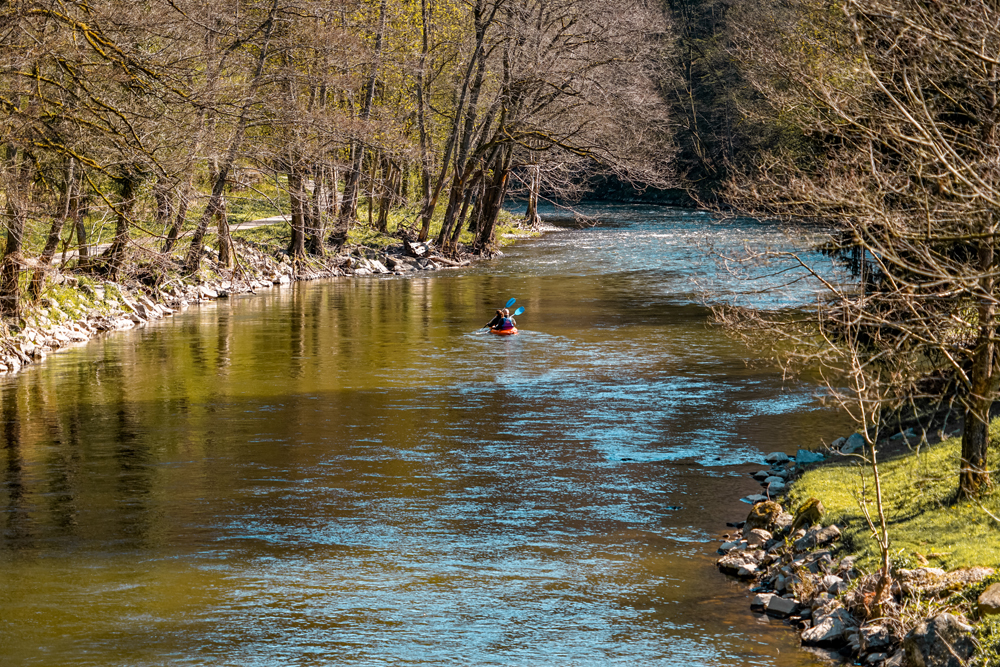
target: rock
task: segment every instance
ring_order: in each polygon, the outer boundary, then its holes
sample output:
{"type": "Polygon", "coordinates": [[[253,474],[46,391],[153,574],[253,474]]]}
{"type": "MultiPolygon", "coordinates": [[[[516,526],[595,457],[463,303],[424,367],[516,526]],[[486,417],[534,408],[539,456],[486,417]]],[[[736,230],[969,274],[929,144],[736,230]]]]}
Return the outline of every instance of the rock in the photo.
{"type": "MultiPolygon", "coordinates": [[[[861,641],[861,650],[868,653],[879,651],[885,651],[892,645],[893,641],[892,636],[887,627],[880,625],[873,625],[861,628],[859,634],[861,641]]],[[[887,655],[881,659],[884,660],[889,656],[887,655]]]]}
{"type": "Polygon", "coordinates": [[[771,472],[767,470],[762,470],[753,474],[752,476],[756,481],[763,482],[767,477],[771,476],[771,472]]]}
{"type": "Polygon", "coordinates": [[[852,616],[844,608],[837,608],[828,614],[817,616],[814,620],[814,625],[803,632],[801,637],[803,645],[831,648],[838,648],[847,644],[846,632],[858,626],[852,616]]]}
{"type": "Polygon", "coordinates": [[[756,503],[749,513],[742,529],[743,536],[748,537],[754,529],[758,529],[768,531],[774,520],[781,513],[781,506],[774,502],[765,499],[765,501],[756,503]]]}
{"type": "Polygon", "coordinates": [[[835,575],[826,575],[822,577],[821,582],[822,589],[827,591],[834,595],[839,594],[840,590],[832,590],[839,587],[844,584],[844,580],[835,575]]]}
{"type": "Polygon", "coordinates": [[[1000,614],[1000,583],[995,583],[990,586],[979,596],[978,601],[979,614],[982,616],[995,615],[1000,614]]]}
{"type": "Polygon", "coordinates": [[[840,452],[845,455],[852,454],[864,449],[866,442],[863,436],[858,433],[853,433],[840,448],[840,452]]]}
{"type": "Polygon", "coordinates": [[[766,604],[765,611],[768,615],[783,618],[787,617],[794,613],[798,605],[795,601],[778,596],[773,596],[766,604]]]}
{"type": "Polygon", "coordinates": [[[778,481],[773,481],[767,484],[768,493],[772,495],[781,493],[785,490],[786,486],[785,481],[778,479],[778,481]]]}
{"type": "Polygon", "coordinates": [[[964,667],[975,650],[975,642],[973,636],[973,628],[963,623],[954,615],[943,613],[929,619],[925,619],[910,631],[903,640],[903,646],[907,662],[914,667],[964,667]]]}
{"type": "Polygon", "coordinates": [[[787,512],[782,511],[774,521],[773,524],[774,532],[782,531],[790,528],[793,523],[794,519],[793,515],[787,512]]]}
{"type": "Polygon", "coordinates": [[[777,476],[769,476],[763,480],[763,485],[767,486],[773,483],[777,483],[783,485],[784,485],[784,478],[777,476]]]}
{"type": "Polygon", "coordinates": [[[884,662],[884,667],[903,667],[905,655],[904,651],[902,649],[898,650],[884,662]]]}
{"type": "Polygon", "coordinates": [[[753,551],[735,550],[717,560],[717,565],[723,573],[742,578],[751,578],[756,576],[758,566],[763,556],[763,551],[753,551]]]}
{"type": "Polygon", "coordinates": [[[765,457],[765,461],[772,464],[779,463],[784,463],[790,460],[787,454],[780,452],[772,452],[765,457]]]}
{"type": "Polygon", "coordinates": [[[978,567],[946,572],[940,568],[922,567],[913,569],[901,569],[898,573],[898,580],[900,591],[906,594],[917,594],[940,597],[959,591],[981,581],[994,572],[991,568],[978,567]]]}
{"type": "Polygon", "coordinates": [[[795,461],[797,465],[804,466],[823,461],[825,457],[821,453],[809,451],[807,450],[801,449],[796,452],[795,461]]]}
{"type": "Polygon", "coordinates": [[[768,541],[772,539],[772,534],[765,530],[757,528],[759,529],[752,529],[746,537],[747,545],[752,548],[760,547],[768,541]]]}
{"type": "Polygon", "coordinates": [[[883,663],[887,659],[888,655],[885,653],[869,653],[865,658],[866,663],[872,665],[877,665],[883,663]]]}
{"type": "Polygon", "coordinates": [[[840,538],[841,533],[835,524],[827,527],[823,528],[816,526],[809,530],[805,535],[794,542],[793,546],[796,551],[806,551],[815,547],[830,543],[840,538]]]}
{"type": "Polygon", "coordinates": [[[818,523],[820,519],[825,512],[823,505],[817,498],[811,497],[799,507],[795,514],[791,529],[792,534],[799,529],[813,525],[818,523]]]}
{"type": "Polygon", "coordinates": [[[775,594],[769,593],[758,593],[753,599],[751,603],[751,609],[755,611],[763,611],[766,607],[771,598],[776,597],[775,594]]]}
{"type": "Polygon", "coordinates": [[[724,554],[729,552],[740,547],[743,542],[734,540],[725,542],[719,547],[718,551],[724,554]]]}

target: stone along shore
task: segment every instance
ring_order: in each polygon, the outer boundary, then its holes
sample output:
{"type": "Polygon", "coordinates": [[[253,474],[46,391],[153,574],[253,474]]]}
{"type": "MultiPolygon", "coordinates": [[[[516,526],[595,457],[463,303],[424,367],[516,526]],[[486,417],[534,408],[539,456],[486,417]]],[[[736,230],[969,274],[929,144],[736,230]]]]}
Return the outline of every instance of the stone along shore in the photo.
{"type": "Polygon", "coordinates": [[[192,278],[166,277],[153,288],[137,281],[130,283],[106,281],[89,274],[48,273],[44,297],[0,338],[0,373],[11,373],[42,360],[49,354],[72,345],[82,343],[103,332],[133,328],[173,314],[193,304],[225,298],[232,294],[255,293],[259,290],[284,287],[295,281],[340,276],[400,275],[468,266],[469,260],[457,261],[437,255],[430,243],[406,243],[381,251],[361,246],[348,253],[298,267],[283,253],[268,253],[252,244],[236,241],[237,269],[229,270],[214,264],[217,255],[210,247],[204,251],[208,266],[192,278]]]}
{"type": "MultiPolygon", "coordinates": [[[[823,463],[825,456],[801,449],[793,459],[778,451],[765,457],[767,467],[753,475],[765,488],[765,494],[743,498],[753,506],[745,521],[727,524],[738,532],[725,535],[717,565],[723,573],[747,582],[754,596],[750,604],[752,611],[783,620],[800,632],[802,645],[833,660],[884,667],[968,667],[978,648],[973,627],[953,613],[939,613],[923,619],[900,618],[903,600],[948,600],[980,617],[1000,614],[1000,583],[989,585],[995,570],[982,566],[949,572],[933,567],[897,569],[880,613],[872,608],[880,574],[864,574],[855,567],[856,557],[840,542],[841,527],[822,524],[823,506],[817,498],[810,498],[792,513],[770,498],[779,497],[806,467],[823,463]]],[[[833,456],[849,454],[861,437],[834,440],[833,456]]]]}

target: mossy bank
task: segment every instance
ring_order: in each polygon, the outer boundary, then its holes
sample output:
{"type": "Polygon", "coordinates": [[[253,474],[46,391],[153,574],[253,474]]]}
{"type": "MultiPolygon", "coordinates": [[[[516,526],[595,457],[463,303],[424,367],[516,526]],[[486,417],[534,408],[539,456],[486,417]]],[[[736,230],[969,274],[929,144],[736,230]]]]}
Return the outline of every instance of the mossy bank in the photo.
{"type": "MultiPolygon", "coordinates": [[[[872,468],[858,452],[842,444],[823,453],[801,452],[794,459],[778,453],[767,456],[769,467],[754,475],[777,495],[749,498],[757,502],[746,520],[734,524],[740,533],[727,535],[718,564],[723,572],[747,581],[756,595],[750,605],[756,611],[781,618],[800,631],[803,645],[835,659],[862,664],[921,667],[1000,665],[1000,515],[1000,493],[993,492],[975,500],[956,501],[960,438],[943,432],[929,437],[900,433],[879,443],[879,471],[890,542],[891,579],[880,589],[881,553],[868,519],[877,519],[872,468]]],[[[1000,421],[992,422],[991,441],[1000,436],[1000,421]]]]}

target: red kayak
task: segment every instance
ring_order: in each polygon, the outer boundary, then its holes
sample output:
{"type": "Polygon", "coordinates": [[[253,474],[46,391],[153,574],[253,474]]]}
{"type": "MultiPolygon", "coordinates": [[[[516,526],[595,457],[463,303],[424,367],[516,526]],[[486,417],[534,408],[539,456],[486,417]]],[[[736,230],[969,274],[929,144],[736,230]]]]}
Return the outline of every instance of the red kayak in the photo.
{"type": "Polygon", "coordinates": [[[515,335],[519,332],[516,327],[505,329],[498,329],[494,328],[490,329],[490,333],[498,335],[515,335]]]}

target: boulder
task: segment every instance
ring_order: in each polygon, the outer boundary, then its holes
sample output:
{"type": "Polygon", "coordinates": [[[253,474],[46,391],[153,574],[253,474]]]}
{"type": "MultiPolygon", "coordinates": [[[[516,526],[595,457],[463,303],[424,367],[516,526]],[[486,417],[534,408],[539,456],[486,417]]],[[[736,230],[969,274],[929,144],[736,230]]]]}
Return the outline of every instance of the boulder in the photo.
{"type": "Polygon", "coordinates": [[[841,447],[840,450],[841,454],[853,454],[864,449],[866,442],[863,436],[858,433],[853,433],[841,447]]]}
{"type": "Polygon", "coordinates": [[[751,610],[758,611],[763,611],[767,606],[769,601],[777,595],[770,593],[758,593],[753,599],[751,603],[751,610]]]}
{"type": "Polygon", "coordinates": [[[782,509],[779,504],[769,500],[765,500],[754,505],[749,514],[743,527],[743,536],[747,538],[754,529],[769,530],[775,519],[781,514],[782,509]]]}
{"type": "Polygon", "coordinates": [[[757,575],[757,568],[763,556],[763,551],[754,551],[734,550],[721,558],[717,561],[717,565],[723,573],[742,578],[751,578],[757,575]]]}
{"type": "Polygon", "coordinates": [[[978,598],[978,608],[980,616],[1000,615],[1000,583],[995,583],[988,587],[978,598]]]}
{"type": "Polygon", "coordinates": [[[844,583],[843,579],[838,576],[829,574],[822,577],[821,582],[822,589],[827,591],[834,595],[836,595],[842,592],[841,588],[847,588],[842,586],[844,583]]]}
{"type": "Polygon", "coordinates": [[[797,465],[804,466],[823,461],[825,457],[821,453],[809,451],[807,450],[801,449],[796,452],[795,461],[797,465]]]}
{"type": "MultiPolygon", "coordinates": [[[[862,628],[859,633],[861,644],[861,650],[866,653],[887,651],[893,645],[893,638],[888,628],[884,626],[875,624],[862,628]]],[[[888,657],[887,655],[881,659],[884,660],[888,657]]]]}
{"type": "Polygon", "coordinates": [[[769,615],[781,618],[785,618],[794,613],[797,608],[797,603],[793,600],[777,596],[772,596],[768,601],[764,611],[769,615]]]}
{"type": "Polygon", "coordinates": [[[724,542],[717,551],[724,554],[738,548],[745,543],[741,542],[743,541],[736,540],[724,542]]]}
{"type": "Polygon", "coordinates": [[[785,489],[786,485],[784,481],[779,479],[778,481],[773,481],[768,483],[767,486],[768,492],[773,495],[782,493],[785,489]]]}
{"type": "Polygon", "coordinates": [[[800,528],[804,528],[818,523],[825,511],[823,506],[819,499],[811,497],[801,505],[795,513],[791,529],[793,533],[800,528]]]}
{"type": "Polygon", "coordinates": [[[760,470],[751,476],[757,481],[762,482],[771,475],[771,472],[767,470],[760,470]]]}
{"type": "Polygon", "coordinates": [[[834,524],[823,528],[817,526],[810,529],[805,535],[794,542],[793,546],[796,551],[806,551],[810,549],[830,543],[840,538],[841,534],[840,530],[834,524]]]}
{"type": "Polygon", "coordinates": [[[767,486],[771,484],[776,483],[784,485],[785,479],[782,477],[772,475],[768,477],[763,480],[763,485],[767,486]]]}
{"type": "Polygon", "coordinates": [[[766,530],[760,529],[752,529],[746,538],[747,545],[752,548],[757,548],[762,546],[767,542],[772,539],[772,534],[766,530]]]}
{"type": "Polygon", "coordinates": [[[857,627],[857,623],[849,613],[843,608],[838,608],[827,614],[817,616],[813,621],[814,626],[803,631],[801,638],[803,645],[830,648],[838,648],[844,646],[847,642],[846,634],[857,627]]]}
{"type": "Polygon", "coordinates": [[[929,596],[943,597],[968,587],[983,580],[994,572],[991,568],[978,567],[946,572],[940,568],[923,567],[912,569],[901,569],[897,572],[900,591],[906,594],[919,594],[929,596]]]}
{"type": "Polygon", "coordinates": [[[772,452],[765,457],[765,462],[773,464],[779,464],[788,462],[790,460],[787,454],[780,452],[772,452]]]}
{"type": "Polygon", "coordinates": [[[913,628],[904,638],[903,645],[907,662],[914,667],[964,667],[976,648],[972,627],[963,623],[954,615],[943,613],[930,619],[926,619],[913,628]]]}

